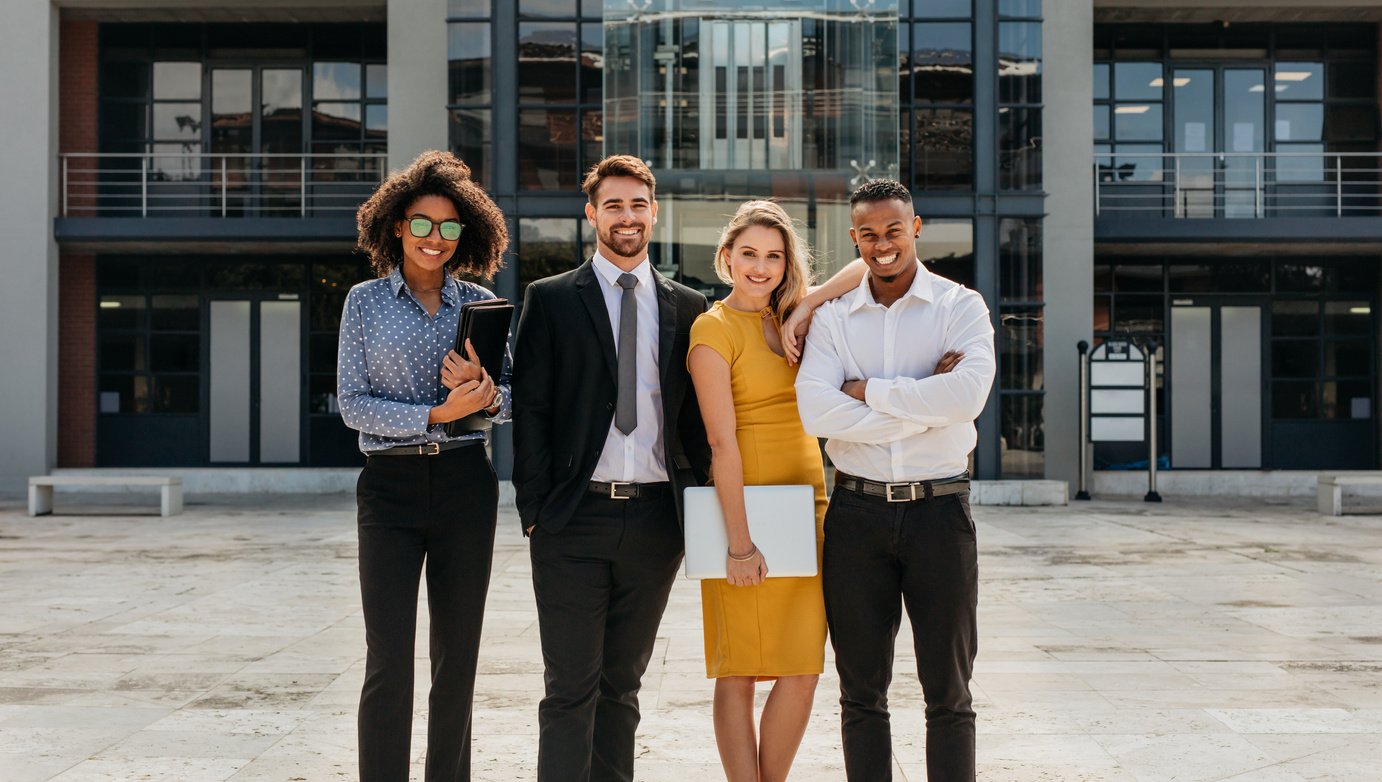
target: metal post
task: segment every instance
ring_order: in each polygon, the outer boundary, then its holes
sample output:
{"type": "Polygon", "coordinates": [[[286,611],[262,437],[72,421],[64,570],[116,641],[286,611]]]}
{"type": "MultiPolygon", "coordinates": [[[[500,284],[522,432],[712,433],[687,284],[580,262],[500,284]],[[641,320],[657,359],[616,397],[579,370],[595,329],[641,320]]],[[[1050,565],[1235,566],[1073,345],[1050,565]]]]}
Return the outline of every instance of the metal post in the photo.
{"type": "Polygon", "coordinates": [[[221,217],[227,217],[227,158],[223,155],[221,158],[221,217]]]}
{"type": "Polygon", "coordinates": [[[1094,213],[1097,218],[1100,214],[1101,204],[1101,174],[1099,164],[1096,160],[1094,167],[1094,213]]]}
{"type": "Polygon", "coordinates": [[[1089,393],[1089,367],[1087,358],[1089,343],[1081,339],[1077,344],[1079,355],[1079,402],[1078,483],[1078,489],[1074,500],[1091,500],[1090,494],[1087,489],[1087,457],[1089,433],[1089,413],[1088,409],[1089,393]]]}
{"type": "Polygon", "coordinates": [[[1263,172],[1263,158],[1260,156],[1254,158],[1255,162],[1255,217],[1260,218],[1264,217],[1263,172]]]}
{"type": "Polygon", "coordinates": [[[1181,198],[1181,193],[1180,182],[1181,176],[1180,165],[1181,161],[1179,155],[1174,155],[1173,158],[1173,217],[1183,217],[1181,198]]]}
{"type": "Polygon", "coordinates": [[[1162,498],[1157,490],[1157,470],[1158,448],[1157,425],[1157,388],[1158,376],[1155,342],[1148,342],[1145,348],[1147,357],[1146,362],[1148,376],[1149,446],[1148,472],[1149,488],[1143,500],[1147,502],[1161,502],[1162,498]]]}
{"type": "Polygon", "coordinates": [[[69,158],[65,155],[61,157],[62,163],[62,216],[68,216],[69,212],[69,158]]]}
{"type": "Polygon", "coordinates": [[[1336,154],[1336,217],[1342,217],[1342,169],[1341,156],[1336,154]]]}
{"type": "Polygon", "coordinates": [[[147,199],[148,195],[148,177],[149,159],[146,153],[141,159],[141,217],[147,217],[148,205],[147,199]]]}
{"type": "Polygon", "coordinates": [[[306,191],[306,165],[307,159],[305,155],[300,159],[300,212],[301,216],[305,217],[307,212],[306,191]]]}

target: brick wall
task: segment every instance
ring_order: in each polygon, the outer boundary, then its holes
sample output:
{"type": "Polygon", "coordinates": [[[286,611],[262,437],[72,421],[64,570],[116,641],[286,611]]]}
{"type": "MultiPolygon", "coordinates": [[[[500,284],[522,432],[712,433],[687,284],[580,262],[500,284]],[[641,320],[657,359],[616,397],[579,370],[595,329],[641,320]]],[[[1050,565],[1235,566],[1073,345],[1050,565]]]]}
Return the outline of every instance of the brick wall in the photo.
{"type": "Polygon", "coordinates": [[[62,252],[59,265],[59,366],[58,467],[89,467],[95,464],[97,389],[96,374],[96,323],[97,307],[95,261],[95,255],[62,252]]]}
{"type": "MultiPolygon", "coordinates": [[[[97,382],[95,361],[97,305],[95,255],[63,250],[59,262],[59,340],[58,465],[62,467],[86,467],[95,465],[97,382]]],[[[90,21],[62,20],[60,28],[59,99],[59,144],[61,152],[93,152],[98,150],[98,24],[90,21]]]]}

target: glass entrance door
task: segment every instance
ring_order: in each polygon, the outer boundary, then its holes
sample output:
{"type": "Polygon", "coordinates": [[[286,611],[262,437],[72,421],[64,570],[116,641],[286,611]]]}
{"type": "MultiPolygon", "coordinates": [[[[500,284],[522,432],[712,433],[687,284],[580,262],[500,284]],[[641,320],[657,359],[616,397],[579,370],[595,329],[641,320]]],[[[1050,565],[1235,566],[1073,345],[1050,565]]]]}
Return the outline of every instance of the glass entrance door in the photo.
{"type": "Polygon", "coordinates": [[[1265,97],[1266,69],[1259,67],[1177,67],[1172,73],[1175,168],[1178,196],[1174,207],[1177,217],[1253,218],[1260,214],[1265,142],[1265,97]]]}
{"type": "Polygon", "coordinates": [[[700,65],[701,141],[701,168],[794,170],[801,167],[801,41],[800,22],[793,20],[703,20],[701,56],[708,60],[700,65]]]}
{"type": "Polygon", "coordinates": [[[208,136],[211,154],[211,174],[219,196],[224,177],[224,204],[213,204],[213,213],[223,207],[227,214],[285,215],[301,212],[302,161],[299,157],[304,148],[303,99],[303,69],[299,67],[245,66],[213,68],[211,72],[211,132],[208,136]]]}
{"type": "Polygon", "coordinates": [[[1173,469],[1195,468],[1255,469],[1262,468],[1263,310],[1261,303],[1216,301],[1198,298],[1173,301],[1170,316],[1169,352],[1170,462],[1173,469]]]}
{"type": "Polygon", "coordinates": [[[303,328],[301,304],[297,294],[274,294],[209,299],[207,333],[209,364],[206,373],[208,388],[208,462],[215,464],[296,464],[301,462],[303,391],[301,348],[303,328]]]}

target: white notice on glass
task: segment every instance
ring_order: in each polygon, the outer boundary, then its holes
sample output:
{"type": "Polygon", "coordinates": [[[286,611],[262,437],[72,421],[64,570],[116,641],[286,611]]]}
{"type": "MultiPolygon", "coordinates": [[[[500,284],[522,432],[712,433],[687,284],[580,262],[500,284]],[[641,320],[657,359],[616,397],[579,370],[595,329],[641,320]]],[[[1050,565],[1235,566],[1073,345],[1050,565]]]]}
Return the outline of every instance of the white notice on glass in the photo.
{"type": "Polygon", "coordinates": [[[1255,134],[1256,128],[1255,123],[1246,122],[1244,123],[1234,123],[1232,136],[1233,140],[1232,150],[1236,152],[1250,152],[1255,151],[1255,134]]]}
{"type": "Polygon", "coordinates": [[[1206,124],[1199,122],[1187,122],[1184,126],[1184,151],[1194,153],[1206,151],[1206,124]]]}

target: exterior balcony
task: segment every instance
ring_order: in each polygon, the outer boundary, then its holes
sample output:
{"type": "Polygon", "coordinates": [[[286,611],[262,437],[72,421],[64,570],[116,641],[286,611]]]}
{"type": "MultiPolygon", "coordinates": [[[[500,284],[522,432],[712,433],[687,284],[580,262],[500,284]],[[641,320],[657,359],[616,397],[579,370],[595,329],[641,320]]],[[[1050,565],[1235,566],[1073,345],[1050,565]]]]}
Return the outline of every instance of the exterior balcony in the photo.
{"type": "Polygon", "coordinates": [[[98,251],[113,248],[175,249],[182,244],[201,251],[244,249],[247,243],[271,244],[276,248],[299,247],[316,249],[350,247],[356,235],[355,212],[381,182],[387,170],[386,153],[335,154],[243,154],[188,152],[158,153],[68,153],[60,155],[61,201],[54,237],[66,248],[98,251]]]}
{"type": "Polygon", "coordinates": [[[1382,154],[1349,152],[1227,153],[1099,153],[1094,156],[1094,183],[1095,241],[1100,244],[1135,244],[1148,245],[1194,243],[1255,245],[1310,242],[1315,244],[1382,243],[1382,154]]]}

